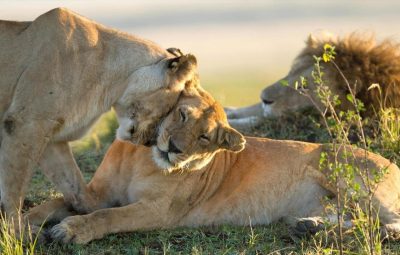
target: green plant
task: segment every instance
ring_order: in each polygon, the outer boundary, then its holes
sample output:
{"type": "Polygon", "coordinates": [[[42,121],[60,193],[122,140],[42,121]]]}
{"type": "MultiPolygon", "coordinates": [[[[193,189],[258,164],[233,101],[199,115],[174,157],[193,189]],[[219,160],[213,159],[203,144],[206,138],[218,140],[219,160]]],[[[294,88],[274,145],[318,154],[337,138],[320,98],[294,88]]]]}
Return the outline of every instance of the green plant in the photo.
{"type": "Polygon", "coordinates": [[[379,111],[379,122],[378,127],[379,139],[375,140],[376,145],[375,146],[379,148],[383,155],[389,158],[398,164],[400,163],[400,110],[393,108],[380,108],[379,111]]]}
{"type": "MultiPolygon", "coordinates": [[[[303,76],[292,87],[299,92],[309,98],[320,114],[330,138],[330,145],[328,151],[321,153],[320,164],[321,171],[328,171],[328,181],[335,187],[336,195],[336,204],[332,208],[337,217],[337,227],[338,233],[337,248],[338,254],[344,254],[349,248],[345,247],[344,234],[344,220],[347,215],[351,215],[354,223],[354,235],[363,253],[380,254],[382,250],[379,232],[379,220],[372,206],[372,200],[376,187],[385,173],[385,169],[369,169],[366,162],[367,156],[367,150],[371,150],[371,139],[364,134],[364,124],[361,113],[365,110],[363,102],[357,99],[350,84],[335,62],[335,47],[325,43],[322,56],[314,56],[314,69],[311,74],[312,80],[315,86],[315,92],[320,102],[316,102],[311,96],[308,86],[309,81],[303,76]],[[340,74],[350,93],[346,97],[354,109],[339,112],[338,107],[342,103],[339,97],[333,93],[324,79],[324,69],[328,64],[332,65],[336,71],[340,74]],[[350,132],[357,132],[358,146],[364,149],[365,155],[363,162],[357,164],[354,149],[349,138],[350,132]]],[[[380,125],[384,143],[383,145],[392,149],[392,137],[397,137],[398,126],[393,126],[388,115],[381,114],[380,125]]],[[[382,104],[380,113],[383,113],[384,109],[382,104]]],[[[283,85],[288,86],[287,82],[282,82],[283,85]]]]}

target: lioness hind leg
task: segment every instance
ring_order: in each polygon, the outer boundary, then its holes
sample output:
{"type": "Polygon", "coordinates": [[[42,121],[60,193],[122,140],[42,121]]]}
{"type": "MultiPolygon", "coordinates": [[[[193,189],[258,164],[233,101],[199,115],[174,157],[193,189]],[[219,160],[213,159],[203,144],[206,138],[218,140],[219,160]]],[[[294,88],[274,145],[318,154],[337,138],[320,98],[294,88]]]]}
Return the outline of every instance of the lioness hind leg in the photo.
{"type": "Polygon", "coordinates": [[[372,203],[374,212],[374,217],[378,213],[379,221],[382,226],[381,231],[381,239],[390,238],[400,239],[400,169],[394,164],[390,164],[382,167],[376,166],[375,169],[386,169],[386,173],[383,179],[379,182],[372,199],[372,203]]]}
{"type": "Polygon", "coordinates": [[[380,229],[380,236],[381,240],[389,239],[394,240],[399,240],[400,238],[400,223],[390,223],[392,224],[387,224],[383,225],[380,229]]]}
{"type": "Polygon", "coordinates": [[[314,235],[318,232],[324,229],[325,229],[325,222],[323,218],[321,217],[310,217],[308,218],[299,218],[293,228],[294,232],[297,236],[303,236],[314,235]]]}
{"type": "Polygon", "coordinates": [[[380,209],[378,214],[381,225],[380,232],[381,236],[381,240],[390,239],[400,240],[400,214],[392,210],[383,204],[380,204],[375,207],[380,209]]]}
{"type": "Polygon", "coordinates": [[[76,211],[80,213],[89,213],[97,209],[98,209],[97,202],[88,189],[81,172],[74,159],[70,147],[65,141],[61,143],[57,143],[49,144],[44,153],[39,163],[45,175],[49,178],[59,191],[63,193],[65,202],[70,204],[74,209],[76,211]]]}

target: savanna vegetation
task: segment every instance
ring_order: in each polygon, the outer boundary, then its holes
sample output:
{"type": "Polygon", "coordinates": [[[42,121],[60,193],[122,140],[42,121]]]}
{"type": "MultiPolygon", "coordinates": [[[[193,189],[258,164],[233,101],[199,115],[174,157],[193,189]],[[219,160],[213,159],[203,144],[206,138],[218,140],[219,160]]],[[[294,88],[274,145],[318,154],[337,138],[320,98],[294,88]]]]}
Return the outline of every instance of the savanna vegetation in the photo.
{"type": "MultiPolygon", "coordinates": [[[[32,240],[25,245],[7,231],[6,224],[0,229],[1,235],[0,248],[3,254],[400,254],[400,242],[391,236],[386,236],[379,230],[379,222],[373,217],[375,212],[367,210],[362,212],[358,203],[359,196],[371,196],[374,187],[385,169],[377,169],[373,176],[366,175],[351,165],[340,165],[333,161],[328,161],[327,155],[321,155],[320,165],[332,168],[331,181],[335,184],[339,177],[345,179],[349,189],[356,191],[350,196],[345,194],[340,198],[343,203],[328,205],[338,218],[338,225],[332,225],[312,236],[299,236],[284,224],[280,222],[266,226],[254,226],[249,219],[249,226],[243,227],[223,226],[219,227],[185,228],[170,230],[162,230],[110,235],[101,240],[95,240],[86,245],[65,245],[54,243],[37,244],[32,240]],[[369,188],[366,193],[360,193],[353,180],[354,172],[365,176],[365,181],[369,188]],[[348,231],[340,226],[347,215],[354,217],[354,227],[348,231]]],[[[350,94],[347,99],[354,104],[354,109],[348,112],[335,112],[336,106],[340,104],[324,82],[322,61],[334,63],[335,53],[334,46],[326,45],[324,56],[315,56],[314,81],[319,84],[319,95],[324,107],[316,111],[308,110],[277,119],[265,119],[262,125],[241,131],[247,135],[266,137],[280,139],[289,139],[332,144],[333,155],[341,145],[353,144],[382,155],[399,164],[400,160],[400,111],[393,109],[377,109],[378,118],[367,120],[360,119],[360,114],[363,110],[364,105],[350,94]]],[[[105,152],[113,139],[117,123],[112,111],[103,116],[89,134],[81,140],[73,143],[74,155],[86,179],[89,180],[100,163],[105,152]]],[[[60,195],[38,170],[35,175],[25,202],[26,208],[60,195]]],[[[307,97],[307,81],[300,79],[301,83],[293,84],[293,88],[307,97]]],[[[370,89],[379,89],[379,84],[371,85],[370,89]]],[[[346,157],[352,157],[350,152],[346,157]]]]}

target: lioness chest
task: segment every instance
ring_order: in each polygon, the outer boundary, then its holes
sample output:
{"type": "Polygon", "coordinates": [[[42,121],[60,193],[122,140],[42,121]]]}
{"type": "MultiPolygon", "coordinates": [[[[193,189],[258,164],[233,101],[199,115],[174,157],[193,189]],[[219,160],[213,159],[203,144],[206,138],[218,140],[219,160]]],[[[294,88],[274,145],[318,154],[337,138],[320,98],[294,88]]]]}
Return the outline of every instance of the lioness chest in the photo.
{"type": "Polygon", "coordinates": [[[151,149],[143,146],[135,146],[127,142],[115,141],[106,155],[104,160],[89,184],[89,188],[93,190],[101,200],[106,203],[105,207],[108,207],[117,205],[122,206],[134,203],[140,200],[158,201],[161,200],[174,204],[174,200],[185,200],[190,195],[190,191],[186,190],[188,187],[193,186],[193,182],[198,174],[191,175],[186,173],[185,174],[177,173],[169,174],[164,172],[157,167],[153,161],[152,156],[151,149]]]}

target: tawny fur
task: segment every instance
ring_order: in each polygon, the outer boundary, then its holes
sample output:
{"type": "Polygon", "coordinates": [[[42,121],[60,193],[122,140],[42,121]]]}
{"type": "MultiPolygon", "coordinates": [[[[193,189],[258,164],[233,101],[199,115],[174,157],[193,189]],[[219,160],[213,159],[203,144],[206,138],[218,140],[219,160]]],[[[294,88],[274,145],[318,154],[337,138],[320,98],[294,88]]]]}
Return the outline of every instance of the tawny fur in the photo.
{"type": "MultiPolygon", "coordinates": [[[[317,39],[310,37],[305,48],[297,58],[299,62],[298,70],[315,63],[313,56],[322,56],[324,45],[327,43],[335,47],[336,56],[334,60],[343,74],[347,79],[351,87],[355,90],[355,94],[357,98],[364,102],[369,114],[373,114],[373,108],[377,111],[382,107],[400,107],[400,47],[398,43],[388,39],[378,43],[373,36],[365,36],[355,33],[343,38],[339,38],[317,39]],[[382,97],[379,93],[378,89],[367,89],[373,84],[379,84],[382,91],[382,97]]],[[[330,64],[326,64],[324,72],[330,72],[330,80],[326,81],[328,86],[335,86],[339,90],[349,93],[347,86],[343,78],[336,68],[330,64]]],[[[290,70],[294,73],[297,70],[290,70]]]]}
{"type": "MultiPolygon", "coordinates": [[[[314,107],[313,103],[306,97],[295,91],[293,87],[296,81],[300,83],[300,75],[308,80],[308,90],[315,103],[320,101],[315,92],[315,86],[311,73],[314,68],[315,61],[314,56],[322,56],[325,44],[329,44],[335,47],[336,55],[334,61],[342,73],[331,63],[320,62],[324,73],[324,84],[330,87],[333,93],[338,95],[342,103],[337,110],[354,110],[354,106],[346,99],[346,95],[350,93],[346,81],[347,80],[356,97],[364,103],[366,111],[362,112],[363,116],[374,117],[378,114],[380,109],[389,107],[400,108],[400,47],[398,43],[388,39],[378,43],[373,36],[366,36],[355,33],[341,38],[326,36],[319,37],[309,36],[305,47],[294,61],[289,74],[273,84],[266,87],[261,93],[262,102],[248,107],[238,108],[227,108],[226,111],[231,124],[235,127],[244,128],[258,123],[263,117],[280,116],[309,107],[314,107]],[[380,84],[381,94],[377,88],[367,90],[373,84],[380,84]],[[288,87],[282,86],[280,80],[285,80],[289,83],[288,87]]],[[[324,111],[322,104],[317,105],[324,111]]]]}
{"type": "Polygon", "coordinates": [[[146,143],[150,138],[150,134],[156,124],[176,103],[181,92],[196,73],[196,61],[192,55],[176,56],[152,42],[108,28],[63,8],[57,8],[46,13],[31,22],[0,21],[0,132],[0,181],[2,210],[10,217],[18,212],[34,167],[38,162],[45,173],[65,196],[65,199],[80,211],[91,211],[92,200],[86,190],[86,185],[71,153],[68,142],[80,138],[102,113],[114,107],[121,124],[117,132],[119,137],[138,143],[146,143]]]}
{"type": "MultiPolygon", "coordinates": [[[[99,210],[87,215],[73,215],[60,199],[49,201],[31,210],[26,216],[33,223],[40,224],[46,219],[63,220],[51,229],[52,237],[65,242],[87,243],[91,240],[101,238],[107,234],[140,230],[171,228],[182,226],[201,226],[227,224],[241,225],[256,224],[267,224],[284,218],[289,224],[295,224],[307,217],[323,216],[323,203],[325,196],[335,194],[335,189],[329,183],[326,176],[327,170],[319,171],[320,152],[328,150],[329,146],[325,145],[291,141],[281,141],[247,137],[245,149],[243,137],[228,126],[222,107],[204,93],[181,97],[177,106],[162,123],[156,146],[152,149],[119,141],[113,143],[88,187],[97,199],[99,210]]],[[[400,188],[400,171],[398,167],[378,155],[358,149],[346,147],[354,152],[355,158],[353,164],[362,167],[367,166],[361,162],[366,159],[368,170],[387,168],[387,173],[376,190],[373,200],[374,209],[379,211],[380,222],[390,231],[400,232],[399,204],[400,188]]],[[[311,218],[312,222],[318,222],[317,218],[311,218]]]]}

